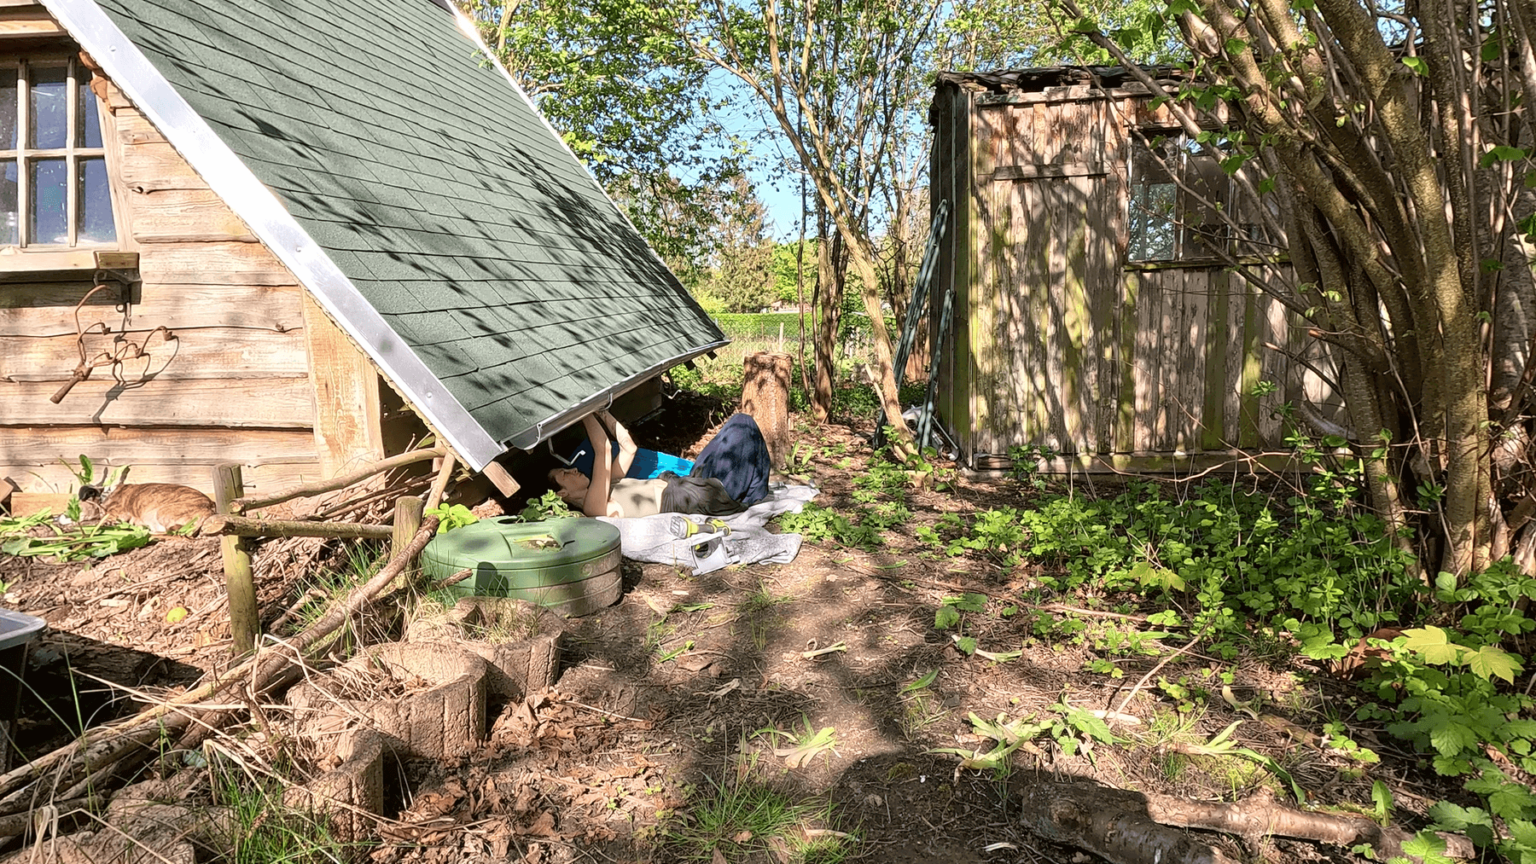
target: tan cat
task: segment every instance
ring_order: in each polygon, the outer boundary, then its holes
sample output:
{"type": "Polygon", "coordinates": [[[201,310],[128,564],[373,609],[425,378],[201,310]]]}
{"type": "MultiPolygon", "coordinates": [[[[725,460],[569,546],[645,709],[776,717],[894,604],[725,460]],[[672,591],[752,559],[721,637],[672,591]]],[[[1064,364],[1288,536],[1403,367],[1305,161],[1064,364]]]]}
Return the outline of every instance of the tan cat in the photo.
{"type": "Polygon", "coordinates": [[[152,533],[167,533],[190,524],[197,524],[216,511],[214,502],[201,492],[184,485],[165,483],[122,484],[103,492],[95,487],[84,487],[81,491],[81,521],[111,523],[127,522],[147,527],[152,533]],[[96,492],[92,498],[87,490],[96,492]]]}

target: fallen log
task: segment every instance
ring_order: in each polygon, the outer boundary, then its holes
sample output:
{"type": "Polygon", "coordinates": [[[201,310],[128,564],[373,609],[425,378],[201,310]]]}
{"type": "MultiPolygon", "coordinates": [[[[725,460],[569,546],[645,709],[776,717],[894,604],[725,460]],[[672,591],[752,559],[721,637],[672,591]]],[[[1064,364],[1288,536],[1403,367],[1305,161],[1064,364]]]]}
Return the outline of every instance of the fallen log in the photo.
{"type": "Polygon", "coordinates": [[[203,536],[278,537],[311,537],[341,539],[391,539],[393,529],[389,525],[337,522],[320,522],[262,519],[231,515],[221,515],[215,514],[204,518],[198,533],[203,536]]]}
{"type": "MultiPolygon", "coordinates": [[[[1379,861],[1403,855],[1402,844],[1414,835],[1395,826],[1383,827],[1365,818],[1299,810],[1280,804],[1269,790],[1262,790],[1238,802],[1198,802],[1168,796],[1115,789],[1090,782],[1057,782],[1034,776],[1027,781],[1015,780],[1021,824],[1048,840],[1092,852],[1115,864],[1237,864],[1237,860],[1182,829],[1214,831],[1238,837],[1252,850],[1266,837],[1277,836],[1323,843],[1347,848],[1370,843],[1379,861]]],[[[1474,858],[1476,852],[1469,838],[1442,833],[1449,858],[1474,858]]]]}

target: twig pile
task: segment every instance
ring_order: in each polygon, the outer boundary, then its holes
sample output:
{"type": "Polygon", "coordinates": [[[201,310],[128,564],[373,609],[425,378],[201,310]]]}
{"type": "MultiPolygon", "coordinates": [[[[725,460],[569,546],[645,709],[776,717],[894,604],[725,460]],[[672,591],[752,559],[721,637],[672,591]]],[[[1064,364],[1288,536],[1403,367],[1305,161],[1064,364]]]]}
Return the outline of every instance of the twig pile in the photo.
{"type": "MultiPolygon", "coordinates": [[[[287,641],[268,636],[252,656],[226,670],[210,672],[204,683],[181,695],[156,704],[132,717],[85,731],[78,739],[0,777],[0,836],[14,836],[31,828],[28,814],[49,801],[87,806],[95,803],[114,776],[163,752],[155,745],[174,740],[178,749],[193,748],[241,713],[239,706],[259,704],[264,696],[292,682],[301,673],[313,649],[360,611],[407,570],[436,532],[439,519],[427,515],[406,549],[396,550],[387,564],[370,580],[353,591],[308,628],[287,641]]],[[[425,503],[429,511],[441,501],[456,464],[453,455],[445,455],[425,503]]],[[[372,507],[380,502],[358,503],[358,507],[372,507]]]]}

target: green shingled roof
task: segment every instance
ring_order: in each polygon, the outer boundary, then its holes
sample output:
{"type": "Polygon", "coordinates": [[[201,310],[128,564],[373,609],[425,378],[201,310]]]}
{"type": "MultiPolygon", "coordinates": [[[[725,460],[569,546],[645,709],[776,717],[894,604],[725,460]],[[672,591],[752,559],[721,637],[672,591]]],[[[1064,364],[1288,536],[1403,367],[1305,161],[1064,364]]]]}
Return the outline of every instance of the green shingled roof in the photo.
{"type": "MultiPolygon", "coordinates": [[[[562,413],[595,394],[720,344],[725,338],[512,84],[458,29],[454,14],[431,0],[93,0],[97,6],[239,159],[277,195],[300,226],[468,414],[496,442],[536,440],[574,418],[562,413]]],[[[50,0],[49,7],[78,5],[83,0],[50,0]]],[[[74,34],[90,51],[97,36],[74,34]]],[[[373,353],[394,350],[395,344],[366,346],[373,353]]]]}

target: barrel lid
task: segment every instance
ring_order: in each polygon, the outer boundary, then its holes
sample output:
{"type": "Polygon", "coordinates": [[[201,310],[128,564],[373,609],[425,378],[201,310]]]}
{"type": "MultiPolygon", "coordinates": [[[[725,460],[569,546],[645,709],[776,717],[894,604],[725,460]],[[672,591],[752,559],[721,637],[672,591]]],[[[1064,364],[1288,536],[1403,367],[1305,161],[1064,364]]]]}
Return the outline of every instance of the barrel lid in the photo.
{"type": "Polygon", "coordinates": [[[423,565],[435,564],[454,570],[490,565],[498,570],[538,569],[586,561],[606,554],[619,546],[621,536],[614,525],[591,518],[564,518],[533,522],[521,522],[510,516],[487,518],[440,535],[430,541],[422,553],[423,565]]]}

